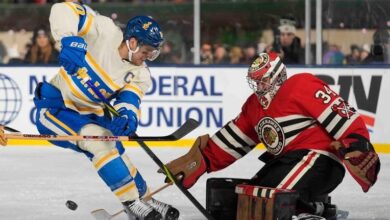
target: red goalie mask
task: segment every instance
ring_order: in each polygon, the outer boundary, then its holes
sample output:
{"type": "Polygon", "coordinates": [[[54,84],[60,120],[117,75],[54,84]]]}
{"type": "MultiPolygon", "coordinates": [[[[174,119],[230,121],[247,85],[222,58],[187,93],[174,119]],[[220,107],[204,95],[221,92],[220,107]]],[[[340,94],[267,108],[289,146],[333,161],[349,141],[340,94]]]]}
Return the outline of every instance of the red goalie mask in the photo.
{"type": "Polygon", "coordinates": [[[273,93],[270,98],[276,93],[277,89],[287,78],[285,66],[277,55],[276,53],[261,53],[252,63],[248,70],[247,79],[248,83],[250,87],[256,94],[260,99],[268,93],[273,93]]]}

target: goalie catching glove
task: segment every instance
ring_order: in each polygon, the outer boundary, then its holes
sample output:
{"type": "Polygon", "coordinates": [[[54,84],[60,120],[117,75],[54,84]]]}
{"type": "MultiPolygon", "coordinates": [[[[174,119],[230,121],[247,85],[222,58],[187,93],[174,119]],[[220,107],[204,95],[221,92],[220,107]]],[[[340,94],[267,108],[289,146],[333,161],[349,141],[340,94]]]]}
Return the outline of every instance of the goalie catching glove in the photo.
{"type": "MultiPolygon", "coordinates": [[[[207,159],[203,155],[203,151],[207,144],[210,135],[204,135],[198,137],[188,153],[166,164],[166,166],[171,173],[179,179],[179,176],[183,187],[187,189],[193,186],[202,174],[203,175],[208,169],[208,163],[207,159]]],[[[165,180],[165,182],[170,182],[168,176],[165,180]]],[[[160,168],[157,173],[164,173],[160,168]]]]}
{"type": "Polygon", "coordinates": [[[347,138],[340,141],[335,141],[331,143],[331,147],[333,147],[338,153],[344,164],[350,173],[353,177],[361,186],[363,191],[367,192],[372,185],[376,182],[377,178],[380,168],[380,162],[379,158],[372,145],[367,139],[359,135],[351,134],[347,138]]]}

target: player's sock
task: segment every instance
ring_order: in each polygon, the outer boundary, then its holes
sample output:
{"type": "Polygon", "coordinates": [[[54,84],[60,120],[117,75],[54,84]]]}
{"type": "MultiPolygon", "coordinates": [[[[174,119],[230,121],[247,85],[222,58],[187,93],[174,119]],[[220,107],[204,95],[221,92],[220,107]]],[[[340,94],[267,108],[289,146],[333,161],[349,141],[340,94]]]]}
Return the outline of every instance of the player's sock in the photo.
{"type": "Polygon", "coordinates": [[[180,214],[178,210],[172,206],[168,204],[164,203],[153,198],[151,198],[148,202],[150,205],[162,215],[163,219],[168,220],[176,220],[178,219],[180,214]]]}
{"type": "Polygon", "coordinates": [[[128,201],[133,200],[139,197],[139,195],[136,184],[133,177],[131,176],[128,168],[125,163],[120,156],[116,149],[111,151],[100,154],[94,156],[92,160],[94,165],[98,171],[98,173],[104,181],[110,188],[119,199],[121,201],[128,201]]]}
{"type": "Polygon", "coordinates": [[[124,202],[123,204],[125,208],[125,211],[128,216],[129,220],[136,220],[140,219],[145,220],[158,220],[162,219],[162,217],[160,213],[154,209],[151,205],[144,201],[139,199],[134,200],[136,201],[132,201],[124,202]]]}

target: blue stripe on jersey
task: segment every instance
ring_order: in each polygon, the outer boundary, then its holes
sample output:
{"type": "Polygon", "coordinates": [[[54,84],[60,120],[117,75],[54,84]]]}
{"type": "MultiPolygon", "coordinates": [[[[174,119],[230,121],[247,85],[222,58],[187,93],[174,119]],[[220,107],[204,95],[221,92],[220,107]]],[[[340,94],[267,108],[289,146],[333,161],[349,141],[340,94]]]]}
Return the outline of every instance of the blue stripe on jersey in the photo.
{"type": "Polygon", "coordinates": [[[119,93],[114,103],[114,105],[116,105],[122,103],[126,103],[134,105],[138,110],[140,106],[140,99],[137,94],[131,91],[125,90],[119,93]]]}
{"type": "MultiPolygon", "coordinates": [[[[87,12],[85,7],[79,4],[77,5],[79,5],[84,9],[85,13],[83,15],[79,13],[79,19],[78,28],[78,32],[81,30],[86,20],[87,16],[87,12]]],[[[78,3],[73,3],[76,4],[78,3]]]]}
{"type": "Polygon", "coordinates": [[[82,92],[84,94],[88,97],[88,99],[94,102],[99,103],[102,101],[98,98],[97,97],[95,98],[88,90],[89,87],[88,86],[84,86],[81,81],[78,77],[77,75],[72,75],[71,78],[72,80],[76,85],[82,92]]]}
{"type": "Polygon", "coordinates": [[[87,64],[86,65],[86,66],[88,70],[88,74],[91,79],[91,80],[93,83],[98,82],[99,84],[100,85],[96,87],[99,89],[104,89],[104,90],[112,95],[115,91],[114,91],[107,85],[103,79],[99,77],[99,75],[95,73],[91,67],[87,64]]]}

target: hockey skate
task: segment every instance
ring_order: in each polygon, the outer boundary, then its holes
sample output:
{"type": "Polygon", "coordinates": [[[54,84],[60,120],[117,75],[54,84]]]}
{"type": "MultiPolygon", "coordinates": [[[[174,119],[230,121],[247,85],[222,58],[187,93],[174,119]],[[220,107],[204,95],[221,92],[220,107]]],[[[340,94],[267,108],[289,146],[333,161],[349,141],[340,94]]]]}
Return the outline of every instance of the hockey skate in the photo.
{"type": "Polygon", "coordinates": [[[162,215],[151,206],[150,204],[139,199],[136,199],[138,200],[123,203],[125,208],[125,211],[127,215],[129,220],[158,220],[162,219],[162,215]]]}
{"type": "Polygon", "coordinates": [[[157,211],[162,215],[162,219],[167,220],[176,220],[178,219],[180,214],[178,210],[170,205],[167,204],[157,200],[153,198],[151,198],[147,203],[149,204],[157,211]]]}

